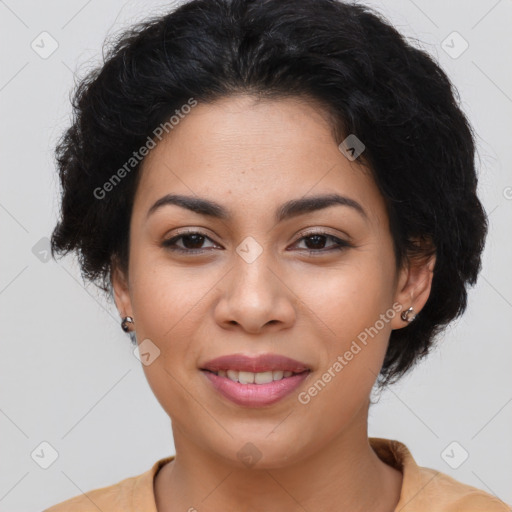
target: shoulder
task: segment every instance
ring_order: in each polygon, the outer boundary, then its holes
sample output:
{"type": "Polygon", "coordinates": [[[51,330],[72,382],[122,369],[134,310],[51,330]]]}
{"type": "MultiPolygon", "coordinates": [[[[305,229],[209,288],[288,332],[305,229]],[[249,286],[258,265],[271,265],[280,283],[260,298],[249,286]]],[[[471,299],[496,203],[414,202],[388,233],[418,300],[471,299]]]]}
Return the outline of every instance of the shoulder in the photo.
{"type": "Polygon", "coordinates": [[[444,508],[440,509],[444,512],[512,512],[512,507],[511,507],[496,497],[482,490],[461,482],[442,472],[429,468],[418,466],[418,471],[422,478],[423,483],[426,485],[423,501],[438,504],[444,508]]]}
{"type": "Polygon", "coordinates": [[[396,511],[405,512],[512,512],[512,507],[485,491],[463,483],[438,470],[418,465],[406,445],[398,441],[380,438],[370,438],[370,444],[381,460],[401,471],[403,476],[401,493],[399,502],[396,507],[396,511]]]}
{"type": "Polygon", "coordinates": [[[99,510],[106,512],[115,512],[123,510],[130,510],[129,500],[135,483],[142,475],[134,477],[130,477],[113,485],[91,490],[73,497],[44,510],[43,512],[96,512],[99,510]]]}
{"type": "Polygon", "coordinates": [[[143,510],[147,512],[156,512],[156,507],[153,487],[154,477],[162,466],[175,457],[171,456],[159,460],[147,471],[141,474],[124,479],[115,484],[88,491],[47,508],[42,512],[99,512],[125,512],[129,510],[143,510]]]}

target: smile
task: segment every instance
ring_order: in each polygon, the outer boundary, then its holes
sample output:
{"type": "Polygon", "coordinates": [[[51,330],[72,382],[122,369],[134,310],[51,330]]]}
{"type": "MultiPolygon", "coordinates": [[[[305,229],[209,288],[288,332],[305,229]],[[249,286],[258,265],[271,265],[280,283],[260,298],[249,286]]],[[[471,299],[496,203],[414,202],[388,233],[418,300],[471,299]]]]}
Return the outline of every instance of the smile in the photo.
{"type": "Polygon", "coordinates": [[[218,376],[227,378],[234,382],[237,382],[241,384],[267,384],[272,382],[281,380],[298,374],[288,370],[285,371],[279,370],[260,372],[255,373],[253,372],[233,370],[222,370],[211,372],[218,376]]]}
{"type": "Polygon", "coordinates": [[[300,373],[278,370],[256,373],[243,371],[229,370],[228,371],[220,370],[215,372],[202,369],[201,374],[206,377],[207,385],[222,397],[239,406],[255,408],[272,405],[288,396],[301,385],[312,371],[306,370],[300,373]]]}

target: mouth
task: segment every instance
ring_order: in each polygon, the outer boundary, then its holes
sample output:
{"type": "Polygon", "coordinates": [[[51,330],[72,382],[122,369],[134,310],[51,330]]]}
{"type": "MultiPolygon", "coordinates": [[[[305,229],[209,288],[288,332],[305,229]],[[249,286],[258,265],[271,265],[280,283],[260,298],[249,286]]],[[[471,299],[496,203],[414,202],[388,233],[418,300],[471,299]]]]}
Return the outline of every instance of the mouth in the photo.
{"type": "Polygon", "coordinates": [[[207,370],[214,372],[231,370],[240,372],[261,373],[272,371],[279,371],[296,373],[300,373],[306,370],[310,370],[310,367],[306,364],[283,355],[269,353],[252,356],[238,353],[236,354],[224,355],[208,361],[200,366],[200,369],[207,370]]]}
{"type": "Polygon", "coordinates": [[[254,372],[235,370],[232,369],[226,370],[211,371],[203,368],[202,371],[208,372],[220,377],[224,377],[241,384],[267,384],[275,381],[279,381],[283,379],[309,372],[311,370],[306,370],[299,372],[293,372],[289,370],[277,370],[261,372],[254,372]]]}
{"type": "Polygon", "coordinates": [[[206,363],[199,368],[206,377],[210,385],[223,396],[238,405],[252,407],[270,405],[280,400],[291,393],[305,380],[312,369],[300,362],[287,357],[273,354],[266,354],[255,357],[246,356],[241,353],[217,358],[206,363]]]}

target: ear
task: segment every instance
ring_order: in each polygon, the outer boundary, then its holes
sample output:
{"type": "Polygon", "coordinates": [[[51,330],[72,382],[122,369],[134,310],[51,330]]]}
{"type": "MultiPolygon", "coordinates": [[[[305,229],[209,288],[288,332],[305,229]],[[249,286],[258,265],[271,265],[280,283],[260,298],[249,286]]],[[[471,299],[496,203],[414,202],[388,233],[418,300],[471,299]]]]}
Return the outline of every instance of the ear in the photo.
{"type": "Polygon", "coordinates": [[[133,317],[133,313],[130,294],[130,289],[128,279],[124,272],[121,269],[116,260],[113,260],[111,267],[111,281],[115,303],[121,317],[129,316],[133,317]]]}
{"type": "Polygon", "coordinates": [[[408,254],[407,260],[402,267],[399,273],[394,301],[402,305],[400,313],[393,318],[391,322],[392,329],[399,329],[407,326],[409,323],[401,319],[401,311],[406,311],[409,307],[413,307],[415,314],[418,314],[424,306],[428,299],[430,294],[436,258],[435,249],[431,240],[427,238],[416,238],[411,241],[415,249],[408,254]]]}

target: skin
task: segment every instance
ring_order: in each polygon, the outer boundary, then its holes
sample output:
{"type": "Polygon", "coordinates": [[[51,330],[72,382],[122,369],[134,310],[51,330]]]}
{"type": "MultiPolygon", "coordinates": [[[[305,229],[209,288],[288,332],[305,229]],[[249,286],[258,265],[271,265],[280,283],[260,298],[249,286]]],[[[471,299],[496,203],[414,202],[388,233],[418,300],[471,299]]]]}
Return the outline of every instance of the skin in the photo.
{"type": "Polygon", "coordinates": [[[130,256],[128,276],[115,267],[112,278],[116,304],[121,316],[133,316],[138,343],[148,337],[161,353],[144,371],[150,387],[172,422],[177,459],[161,468],[154,485],[158,511],[206,510],[325,511],[344,510],[390,512],[399,500],[403,474],[380,460],[369,445],[367,431],[369,396],[384,359],[391,330],[407,327],[398,312],[309,404],[300,404],[296,394],[309,388],[349,348],[353,340],[397,302],[420,312],[430,292],[434,259],[410,262],[397,272],[384,199],[368,173],[341,153],[325,114],[314,102],[296,98],[264,100],[241,94],[195,107],[145,158],[133,208],[130,229],[130,256]],[[273,405],[258,408],[238,407],[217,393],[199,369],[209,359],[232,353],[254,354],[279,353],[306,363],[313,370],[298,390],[273,405]],[[334,192],[354,199],[366,210],[366,219],[351,207],[336,205],[275,223],[274,210],[287,200],[334,192]],[[219,203],[231,212],[230,220],[215,219],[169,204],[146,216],[152,204],[167,193],[204,197],[219,203]],[[183,228],[201,231],[208,237],[198,242],[182,239],[175,243],[182,248],[204,248],[204,254],[180,254],[162,246],[163,241],[178,235],[183,228]],[[249,264],[235,250],[249,235],[258,242],[263,252],[249,264]],[[256,464],[248,468],[236,455],[250,441],[262,455],[256,464]],[[333,240],[327,236],[317,241],[302,237],[320,231],[350,242],[353,246],[337,251],[333,240]]]}

